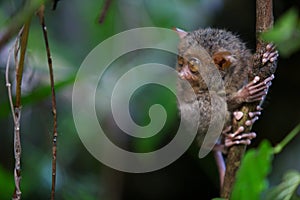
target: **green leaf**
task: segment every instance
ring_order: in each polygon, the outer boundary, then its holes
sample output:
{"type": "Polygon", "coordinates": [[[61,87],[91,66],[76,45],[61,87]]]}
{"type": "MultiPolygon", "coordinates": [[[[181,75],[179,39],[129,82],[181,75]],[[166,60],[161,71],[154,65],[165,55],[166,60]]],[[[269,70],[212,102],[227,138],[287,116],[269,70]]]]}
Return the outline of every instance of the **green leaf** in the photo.
{"type": "Polygon", "coordinates": [[[262,34],[262,39],[266,40],[267,41],[275,43],[280,53],[283,57],[286,57],[290,55],[295,52],[295,51],[300,49],[300,26],[298,18],[298,13],[296,9],[290,9],[290,10],[277,20],[272,30],[262,34]]]}
{"type": "Polygon", "coordinates": [[[296,171],[290,171],[285,174],[281,183],[277,186],[268,191],[266,195],[266,200],[284,200],[299,199],[299,196],[296,196],[295,192],[298,187],[300,183],[300,173],[296,171]]]}
{"type": "Polygon", "coordinates": [[[271,169],[271,163],[273,156],[273,149],[268,141],[263,141],[257,150],[253,149],[249,150],[245,155],[242,161],[241,167],[237,173],[236,181],[233,189],[232,194],[230,200],[256,200],[260,198],[261,192],[265,190],[268,186],[268,182],[267,182],[266,178],[269,173],[271,169]]]}

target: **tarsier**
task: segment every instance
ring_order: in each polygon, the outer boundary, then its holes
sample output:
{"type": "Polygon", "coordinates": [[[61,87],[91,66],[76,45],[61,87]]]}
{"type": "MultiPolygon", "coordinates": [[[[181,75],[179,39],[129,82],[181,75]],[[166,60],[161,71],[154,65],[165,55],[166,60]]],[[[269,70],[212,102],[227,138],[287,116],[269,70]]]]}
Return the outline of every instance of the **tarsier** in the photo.
{"type": "MultiPolygon", "coordinates": [[[[255,132],[248,133],[244,133],[244,126],[240,127],[233,133],[230,126],[234,116],[237,120],[241,120],[243,113],[237,110],[246,102],[257,102],[263,100],[274,77],[273,75],[263,80],[259,81],[261,77],[256,77],[252,80],[248,80],[248,76],[251,71],[253,64],[253,56],[241,40],[230,32],[224,30],[207,28],[198,30],[191,32],[186,32],[176,28],[175,30],[178,34],[180,38],[178,53],[177,69],[179,78],[188,81],[192,87],[197,98],[196,102],[199,107],[201,121],[198,128],[197,136],[200,146],[203,141],[209,125],[212,113],[219,112],[217,105],[212,109],[210,101],[211,95],[218,94],[218,88],[213,89],[216,91],[209,91],[205,81],[199,72],[202,65],[211,64],[217,68],[224,84],[227,105],[226,110],[225,124],[221,135],[218,142],[214,148],[220,175],[220,182],[222,187],[225,170],[221,151],[235,144],[244,144],[249,145],[252,139],[256,137],[255,132]]],[[[182,96],[183,100],[180,104],[179,108],[180,112],[189,112],[190,104],[194,103],[190,95],[185,86],[178,84],[178,95],[182,96]]],[[[266,52],[262,56],[261,60],[263,64],[276,61],[278,54],[273,45],[269,44],[266,48],[266,52]]],[[[249,113],[249,120],[245,122],[245,126],[251,126],[259,117],[261,108],[257,106],[257,111],[249,113]]],[[[183,120],[192,122],[193,117],[187,114],[183,120]]],[[[213,77],[209,77],[208,80],[212,81],[213,77]]]]}

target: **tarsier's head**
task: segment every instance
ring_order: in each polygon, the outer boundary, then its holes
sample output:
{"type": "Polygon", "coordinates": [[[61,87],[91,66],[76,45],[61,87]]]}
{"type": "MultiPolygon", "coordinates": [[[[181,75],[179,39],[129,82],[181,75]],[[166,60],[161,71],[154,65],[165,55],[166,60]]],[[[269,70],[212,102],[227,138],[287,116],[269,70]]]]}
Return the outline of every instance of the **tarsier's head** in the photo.
{"type": "Polygon", "coordinates": [[[196,84],[201,84],[202,81],[200,71],[204,73],[207,71],[204,66],[214,66],[219,70],[221,75],[225,73],[227,69],[231,66],[235,59],[230,52],[226,50],[221,48],[216,51],[212,52],[208,52],[199,42],[199,38],[197,38],[197,32],[193,32],[189,33],[177,28],[173,29],[176,31],[180,39],[178,50],[177,70],[180,78],[187,80],[195,85],[196,84]]]}

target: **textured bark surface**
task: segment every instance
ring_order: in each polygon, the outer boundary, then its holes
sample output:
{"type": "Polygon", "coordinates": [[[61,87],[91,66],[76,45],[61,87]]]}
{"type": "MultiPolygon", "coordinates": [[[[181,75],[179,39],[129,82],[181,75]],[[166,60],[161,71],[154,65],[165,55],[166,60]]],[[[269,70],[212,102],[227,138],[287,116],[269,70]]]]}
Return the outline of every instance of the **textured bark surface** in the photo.
{"type": "MultiPolygon", "coordinates": [[[[266,52],[266,43],[260,39],[260,34],[268,30],[272,27],[273,23],[273,9],[272,0],[257,0],[256,3],[256,38],[257,36],[256,52],[253,57],[254,61],[253,69],[249,75],[249,80],[252,80],[255,76],[259,76],[263,80],[268,77],[275,72],[276,68],[276,63],[271,63],[269,62],[263,65],[261,59],[264,52],[266,52]]],[[[227,167],[224,180],[224,184],[221,193],[221,197],[229,199],[236,177],[236,174],[239,168],[242,159],[246,149],[246,145],[235,145],[229,149],[226,163],[227,167]]],[[[250,132],[252,127],[245,127],[244,125],[248,117],[248,113],[255,110],[259,103],[250,103],[245,105],[240,109],[244,114],[242,119],[239,121],[233,120],[233,131],[237,130],[238,126],[244,126],[245,128],[244,132],[250,132]]]]}

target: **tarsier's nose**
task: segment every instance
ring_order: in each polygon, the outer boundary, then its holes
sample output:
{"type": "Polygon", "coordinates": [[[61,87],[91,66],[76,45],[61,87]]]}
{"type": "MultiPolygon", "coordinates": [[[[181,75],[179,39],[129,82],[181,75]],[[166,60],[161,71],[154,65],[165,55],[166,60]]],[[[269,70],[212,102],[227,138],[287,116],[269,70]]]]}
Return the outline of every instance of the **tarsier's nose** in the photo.
{"type": "Polygon", "coordinates": [[[190,79],[192,74],[191,73],[188,67],[188,65],[184,65],[180,71],[179,70],[178,74],[181,79],[190,79]]]}

